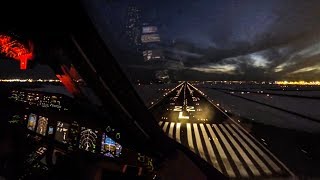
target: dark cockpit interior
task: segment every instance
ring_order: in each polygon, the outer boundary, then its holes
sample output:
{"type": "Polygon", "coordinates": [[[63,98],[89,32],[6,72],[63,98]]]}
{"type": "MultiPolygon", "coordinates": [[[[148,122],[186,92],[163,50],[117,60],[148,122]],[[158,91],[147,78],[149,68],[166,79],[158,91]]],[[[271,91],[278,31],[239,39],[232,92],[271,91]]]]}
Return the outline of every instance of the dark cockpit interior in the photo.
{"type": "Polygon", "coordinates": [[[1,87],[0,118],[0,177],[6,179],[225,179],[223,175],[209,164],[187,148],[166,136],[158,126],[158,123],[144,104],[118,63],[112,55],[108,46],[104,41],[99,30],[90,16],[91,12],[80,2],[19,2],[13,1],[1,8],[16,7],[14,17],[1,10],[1,14],[4,19],[0,26],[1,40],[3,44],[7,43],[8,49],[2,52],[3,57],[10,57],[17,65],[17,70],[26,72],[38,65],[48,65],[59,80],[73,97],[62,94],[57,95],[58,89],[51,92],[30,91],[20,88],[1,87]]]}

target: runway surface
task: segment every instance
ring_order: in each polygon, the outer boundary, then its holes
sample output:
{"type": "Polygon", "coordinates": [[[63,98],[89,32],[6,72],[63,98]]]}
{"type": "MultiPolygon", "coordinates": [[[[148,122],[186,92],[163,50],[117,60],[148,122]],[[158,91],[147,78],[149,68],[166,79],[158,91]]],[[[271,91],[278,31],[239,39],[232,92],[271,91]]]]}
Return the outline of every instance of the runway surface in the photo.
{"type": "Polygon", "coordinates": [[[221,110],[206,99],[206,95],[188,82],[184,82],[174,88],[157,104],[151,107],[151,111],[155,116],[158,121],[159,125],[168,136],[187,147],[202,158],[211,164],[222,173],[231,178],[291,178],[294,176],[292,172],[265,147],[261,144],[238,124],[233,121],[221,110]]]}

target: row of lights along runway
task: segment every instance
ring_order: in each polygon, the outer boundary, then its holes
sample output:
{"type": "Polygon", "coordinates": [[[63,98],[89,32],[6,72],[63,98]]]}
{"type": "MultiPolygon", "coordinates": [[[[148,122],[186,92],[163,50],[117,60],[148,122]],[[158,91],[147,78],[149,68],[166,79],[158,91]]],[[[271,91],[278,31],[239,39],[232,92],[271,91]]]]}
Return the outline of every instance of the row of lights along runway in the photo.
{"type": "Polygon", "coordinates": [[[163,108],[163,116],[159,117],[159,125],[165,133],[170,137],[188,148],[212,165],[223,174],[231,178],[255,178],[259,177],[263,178],[286,177],[290,177],[294,176],[292,172],[265,147],[261,144],[245,130],[231,121],[218,121],[215,116],[211,116],[209,112],[218,113],[222,113],[227,116],[224,112],[214,109],[214,106],[209,106],[208,100],[205,94],[189,83],[185,82],[173,88],[171,92],[177,91],[175,93],[171,93],[165,98],[170,98],[169,105],[157,108],[163,108]]]}

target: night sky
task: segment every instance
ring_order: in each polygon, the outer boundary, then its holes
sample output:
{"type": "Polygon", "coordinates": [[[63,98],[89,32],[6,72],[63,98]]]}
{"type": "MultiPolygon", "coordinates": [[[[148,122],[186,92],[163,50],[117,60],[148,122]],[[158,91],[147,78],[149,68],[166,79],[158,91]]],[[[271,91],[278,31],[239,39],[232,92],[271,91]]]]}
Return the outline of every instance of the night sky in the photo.
{"type": "MultiPolygon", "coordinates": [[[[88,5],[89,0],[85,1],[88,8],[95,11],[98,15],[93,21],[97,24],[100,32],[112,50],[115,56],[130,75],[150,76],[158,70],[168,70],[176,79],[195,80],[218,80],[222,79],[257,80],[282,80],[286,79],[301,80],[320,80],[320,0],[268,0],[264,1],[250,0],[186,0],[182,1],[166,0],[159,1],[153,0],[128,1],[120,0],[100,0],[103,5],[88,5]],[[169,60],[163,63],[144,63],[143,59],[126,52],[126,40],[125,36],[126,10],[129,5],[134,5],[141,9],[141,15],[144,22],[154,23],[158,26],[162,46],[180,60],[169,60]]],[[[0,67],[2,71],[6,65],[1,61],[0,67]]]]}

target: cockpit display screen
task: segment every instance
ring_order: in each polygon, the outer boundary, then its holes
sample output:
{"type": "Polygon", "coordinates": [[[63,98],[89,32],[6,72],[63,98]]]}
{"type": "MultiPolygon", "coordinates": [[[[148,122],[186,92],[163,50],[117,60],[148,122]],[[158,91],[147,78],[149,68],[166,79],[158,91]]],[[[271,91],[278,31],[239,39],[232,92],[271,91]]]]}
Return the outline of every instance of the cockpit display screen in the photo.
{"type": "Polygon", "coordinates": [[[98,136],[98,131],[94,131],[94,130],[83,127],[81,127],[80,140],[79,144],[79,148],[84,150],[87,151],[95,153],[96,152],[96,148],[98,136]]]}
{"type": "Polygon", "coordinates": [[[119,157],[121,153],[122,147],[119,143],[116,142],[105,134],[104,132],[102,136],[101,153],[104,155],[110,157],[119,157]]]}
{"type": "Polygon", "coordinates": [[[68,141],[69,128],[70,124],[59,121],[57,121],[57,126],[55,136],[55,140],[56,140],[63,143],[67,143],[68,141]]]}
{"type": "Polygon", "coordinates": [[[36,126],[37,117],[38,116],[32,113],[29,115],[27,126],[28,129],[34,131],[36,126]]]}
{"type": "Polygon", "coordinates": [[[53,130],[54,132],[54,127],[50,126],[49,125],[48,134],[48,135],[52,135],[54,133],[53,130]]]}
{"type": "Polygon", "coordinates": [[[48,122],[48,118],[41,116],[39,116],[38,125],[36,131],[37,133],[42,135],[45,136],[47,131],[48,122]]]}

